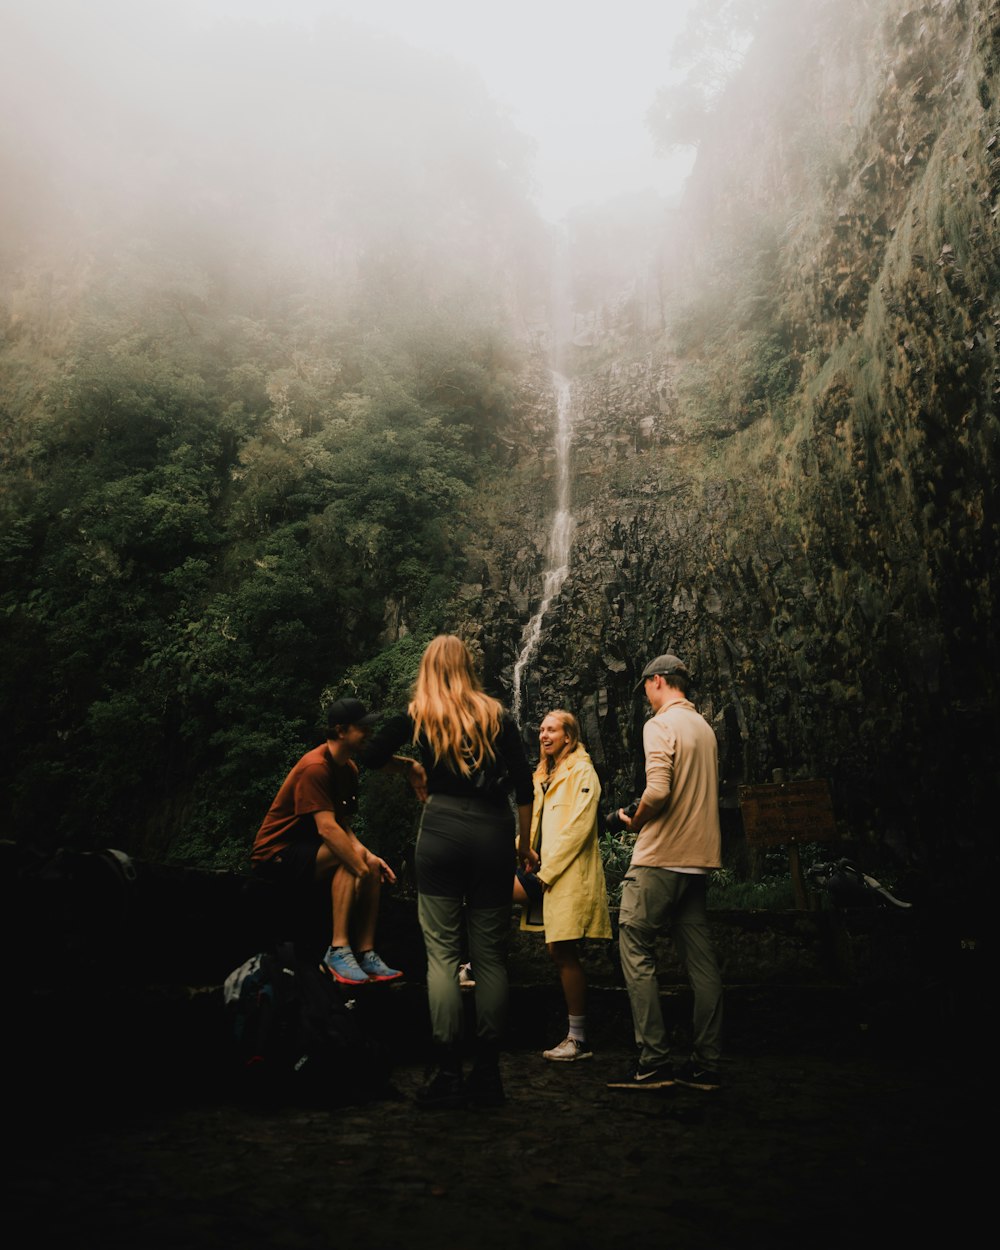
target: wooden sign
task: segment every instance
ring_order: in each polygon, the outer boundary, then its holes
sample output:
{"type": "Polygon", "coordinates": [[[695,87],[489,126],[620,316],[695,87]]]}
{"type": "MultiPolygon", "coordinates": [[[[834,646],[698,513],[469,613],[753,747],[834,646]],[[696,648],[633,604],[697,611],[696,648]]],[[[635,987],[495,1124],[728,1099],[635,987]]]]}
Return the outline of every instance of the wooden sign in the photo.
{"type": "Polygon", "coordinates": [[[738,798],[748,845],[753,848],[831,840],[837,836],[829,785],[825,779],[808,781],[775,783],[738,787],[738,798]]]}

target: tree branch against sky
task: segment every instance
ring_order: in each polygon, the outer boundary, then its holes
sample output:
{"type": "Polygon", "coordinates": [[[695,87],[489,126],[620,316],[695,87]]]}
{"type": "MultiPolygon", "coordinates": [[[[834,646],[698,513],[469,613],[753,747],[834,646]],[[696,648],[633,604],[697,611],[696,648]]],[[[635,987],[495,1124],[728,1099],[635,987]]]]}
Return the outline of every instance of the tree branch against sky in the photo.
{"type": "Polygon", "coordinates": [[[672,49],[671,62],[677,77],[660,87],[647,114],[647,123],[660,152],[665,156],[680,149],[697,147],[714,104],[743,61],[770,0],[697,0],[688,9],[685,21],[672,49]]]}

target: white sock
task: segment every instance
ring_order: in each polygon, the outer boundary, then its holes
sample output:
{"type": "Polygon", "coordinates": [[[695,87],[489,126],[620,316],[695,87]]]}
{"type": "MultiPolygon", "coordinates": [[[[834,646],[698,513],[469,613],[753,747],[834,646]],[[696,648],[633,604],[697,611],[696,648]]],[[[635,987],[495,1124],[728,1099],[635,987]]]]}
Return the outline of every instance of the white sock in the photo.
{"type": "Polygon", "coordinates": [[[585,1025],[586,1019],[585,1015],[568,1015],[569,1027],[569,1031],[568,1036],[572,1039],[578,1041],[584,1041],[586,1036],[585,1031],[585,1025]]]}

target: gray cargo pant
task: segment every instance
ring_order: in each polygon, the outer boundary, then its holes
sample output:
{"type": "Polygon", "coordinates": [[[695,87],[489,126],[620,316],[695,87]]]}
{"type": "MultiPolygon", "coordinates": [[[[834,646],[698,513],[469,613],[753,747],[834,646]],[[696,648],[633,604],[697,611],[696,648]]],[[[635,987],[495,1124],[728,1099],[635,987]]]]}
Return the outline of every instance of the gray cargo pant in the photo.
{"type": "Polygon", "coordinates": [[[662,868],[631,866],[624,880],[619,918],[619,946],[623,971],[629,995],[636,1040],[641,1049],[640,1062],[645,1066],[657,1066],[669,1062],[670,1052],[661,1009],[656,968],[656,937],[670,932],[691,984],[694,996],[692,1059],[701,1067],[715,1070],[719,1064],[722,1021],[722,983],[706,917],[706,875],[681,873],[662,868]]]}

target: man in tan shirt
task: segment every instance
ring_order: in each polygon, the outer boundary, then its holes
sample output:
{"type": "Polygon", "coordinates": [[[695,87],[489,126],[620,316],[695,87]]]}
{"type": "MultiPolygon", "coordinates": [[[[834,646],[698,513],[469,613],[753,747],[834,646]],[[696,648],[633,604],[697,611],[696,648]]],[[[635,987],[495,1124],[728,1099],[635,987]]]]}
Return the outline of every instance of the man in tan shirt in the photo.
{"type": "Polygon", "coordinates": [[[647,783],[633,817],[619,812],[623,824],[638,835],[623,886],[619,920],[620,952],[640,1055],[635,1065],[623,1079],[608,1083],[615,1088],[658,1088],[679,1083],[703,1089],[717,1089],[722,1015],[722,984],[708,926],[705,901],[707,872],[721,866],[721,838],[718,807],[718,760],[715,733],[687,698],[691,675],[678,657],[666,653],[647,664],[640,683],[654,713],[643,728],[647,783]],[[694,996],[694,1044],[691,1058],[676,1070],[672,1066],[660,1003],[656,964],[656,939],[668,929],[690,980],[694,996]]]}

